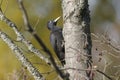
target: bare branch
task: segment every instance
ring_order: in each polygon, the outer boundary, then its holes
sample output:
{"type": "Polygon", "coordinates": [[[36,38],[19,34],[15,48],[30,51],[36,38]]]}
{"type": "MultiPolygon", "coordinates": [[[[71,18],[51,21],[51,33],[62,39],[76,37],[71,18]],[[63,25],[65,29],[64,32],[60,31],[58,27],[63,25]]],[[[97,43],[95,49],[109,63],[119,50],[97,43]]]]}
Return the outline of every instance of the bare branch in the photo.
{"type": "Polygon", "coordinates": [[[100,37],[93,33],[90,34],[99,40],[98,41],[102,43],[107,45],[108,46],[113,50],[118,53],[120,53],[120,49],[112,45],[109,40],[106,39],[105,36],[102,35],[102,39],[103,38],[102,40],[100,37]],[[104,39],[104,40],[103,41],[103,39],[104,39]]]}
{"type": "Polygon", "coordinates": [[[23,54],[23,53],[16,44],[14,44],[12,40],[4,33],[1,31],[0,32],[0,37],[9,47],[12,51],[14,51],[15,54],[17,58],[22,64],[23,65],[24,65],[33,76],[35,79],[36,80],[46,80],[44,78],[38,71],[31,63],[23,54]]]}
{"type": "Polygon", "coordinates": [[[37,56],[46,61],[46,63],[50,63],[51,62],[47,59],[49,58],[45,56],[41,53],[40,52],[38,49],[36,49],[30,41],[26,40],[22,33],[19,32],[17,28],[16,24],[15,24],[10,20],[6,17],[4,15],[2,12],[1,8],[0,10],[0,17],[1,21],[3,21],[14,30],[14,31],[17,36],[17,41],[20,41],[26,45],[29,51],[31,51],[31,52],[36,54],[37,56]]]}
{"type": "Polygon", "coordinates": [[[29,22],[29,21],[28,17],[27,12],[24,7],[23,5],[23,1],[21,0],[17,0],[19,4],[19,6],[22,12],[23,16],[23,18],[26,30],[31,31],[29,32],[33,32],[33,30],[29,22]]]}
{"type": "Polygon", "coordinates": [[[36,22],[33,27],[35,32],[36,29],[40,19],[38,18],[36,22]]]}
{"type": "Polygon", "coordinates": [[[23,4],[23,0],[17,0],[20,8],[22,12],[23,17],[25,26],[27,27],[27,29],[34,37],[39,43],[42,47],[45,52],[49,55],[50,59],[51,62],[53,66],[56,70],[57,72],[61,77],[62,78],[66,78],[65,73],[61,71],[55,62],[55,61],[53,57],[51,52],[50,51],[45,45],[41,39],[34,30],[30,24],[27,13],[26,9],[25,9],[23,4]]]}
{"type": "Polygon", "coordinates": [[[103,72],[99,70],[95,70],[100,73],[109,79],[110,80],[114,80],[112,78],[107,75],[103,72]]]}

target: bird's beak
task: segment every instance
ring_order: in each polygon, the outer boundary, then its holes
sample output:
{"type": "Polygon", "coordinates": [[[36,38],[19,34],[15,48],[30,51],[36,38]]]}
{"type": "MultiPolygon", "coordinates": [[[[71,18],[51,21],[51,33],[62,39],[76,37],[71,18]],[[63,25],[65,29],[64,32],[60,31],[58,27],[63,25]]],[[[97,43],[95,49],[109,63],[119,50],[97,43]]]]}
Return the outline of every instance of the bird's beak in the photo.
{"type": "Polygon", "coordinates": [[[58,17],[54,20],[55,23],[62,17],[60,16],[58,17]]]}

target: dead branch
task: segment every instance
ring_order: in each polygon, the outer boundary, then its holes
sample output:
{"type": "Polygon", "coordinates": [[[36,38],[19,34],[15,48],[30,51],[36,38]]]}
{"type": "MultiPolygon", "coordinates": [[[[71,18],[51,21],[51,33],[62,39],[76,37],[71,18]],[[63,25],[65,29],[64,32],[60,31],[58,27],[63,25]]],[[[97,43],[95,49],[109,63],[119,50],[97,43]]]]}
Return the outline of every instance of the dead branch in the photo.
{"type": "Polygon", "coordinates": [[[51,52],[50,51],[45,45],[41,39],[34,30],[31,25],[29,21],[27,12],[23,4],[23,0],[17,0],[21,11],[23,16],[24,23],[28,32],[30,32],[39,43],[45,52],[49,55],[50,59],[51,62],[53,66],[56,70],[57,72],[61,77],[62,78],[66,78],[65,73],[61,71],[55,62],[54,58],[53,57],[51,52]]]}
{"type": "Polygon", "coordinates": [[[32,64],[24,55],[23,53],[17,45],[15,44],[14,43],[8,36],[8,35],[1,31],[0,32],[0,37],[9,47],[14,53],[19,61],[23,64],[21,65],[24,65],[33,76],[35,79],[36,80],[45,80],[43,76],[42,77],[41,73],[38,72],[38,71],[32,64]]]}
{"type": "Polygon", "coordinates": [[[110,47],[111,49],[114,50],[115,52],[120,53],[120,49],[112,45],[109,40],[106,39],[104,35],[102,35],[102,37],[103,39],[100,39],[100,37],[93,33],[91,33],[91,35],[98,39],[99,42],[103,43],[103,44],[106,44],[107,46],[110,47]],[[103,39],[105,39],[103,40],[103,39]]]}
{"type": "Polygon", "coordinates": [[[39,50],[35,48],[31,42],[26,39],[25,38],[22,33],[19,32],[15,23],[13,22],[5,16],[4,15],[2,12],[1,8],[0,10],[0,20],[5,22],[8,26],[12,28],[17,36],[17,41],[19,41],[26,45],[29,51],[31,51],[31,52],[36,54],[37,56],[46,61],[46,63],[49,63],[48,57],[44,56],[42,53],[41,54],[39,50]]]}

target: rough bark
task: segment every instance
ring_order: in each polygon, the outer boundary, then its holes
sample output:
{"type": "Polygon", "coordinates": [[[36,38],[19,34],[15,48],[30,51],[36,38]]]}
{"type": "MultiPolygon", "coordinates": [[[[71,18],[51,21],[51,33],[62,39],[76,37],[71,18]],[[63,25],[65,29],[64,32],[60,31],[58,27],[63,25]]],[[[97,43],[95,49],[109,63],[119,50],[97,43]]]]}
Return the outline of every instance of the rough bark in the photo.
{"type": "Polygon", "coordinates": [[[92,67],[91,62],[92,64],[91,58],[92,60],[91,53],[91,49],[92,45],[90,33],[90,19],[89,15],[88,0],[62,0],[63,17],[63,26],[64,24],[63,32],[65,43],[65,55],[66,63],[65,68],[67,68],[67,71],[70,75],[70,80],[92,80],[93,76],[92,77],[91,70],[92,67]],[[78,69],[83,69],[83,71],[81,70],[78,69]],[[86,70],[87,69],[89,70],[86,70]]]}

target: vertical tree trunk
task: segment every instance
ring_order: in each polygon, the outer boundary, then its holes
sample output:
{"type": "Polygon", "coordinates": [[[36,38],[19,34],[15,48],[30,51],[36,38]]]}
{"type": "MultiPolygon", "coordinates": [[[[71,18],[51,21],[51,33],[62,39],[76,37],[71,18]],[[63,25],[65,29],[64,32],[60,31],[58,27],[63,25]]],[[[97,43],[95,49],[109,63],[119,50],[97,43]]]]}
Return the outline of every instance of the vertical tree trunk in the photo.
{"type": "Polygon", "coordinates": [[[63,33],[65,41],[65,55],[66,63],[65,67],[67,70],[67,71],[70,75],[70,80],[92,80],[91,77],[91,70],[86,71],[88,70],[85,69],[90,69],[92,68],[91,63],[91,58],[92,60],[91,53],[91,49],[92,45],[90,33],[90,19],[89,15],[88,0],[62,0],[63,17],[63,25],[64,23],[63,33]]]}

